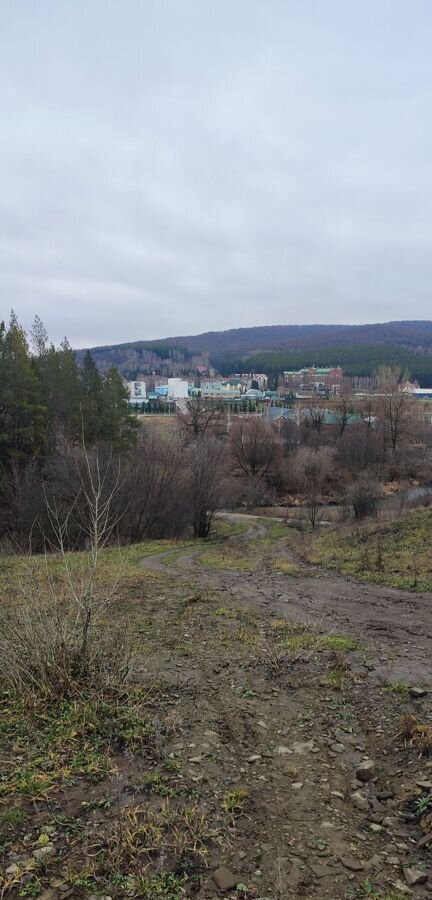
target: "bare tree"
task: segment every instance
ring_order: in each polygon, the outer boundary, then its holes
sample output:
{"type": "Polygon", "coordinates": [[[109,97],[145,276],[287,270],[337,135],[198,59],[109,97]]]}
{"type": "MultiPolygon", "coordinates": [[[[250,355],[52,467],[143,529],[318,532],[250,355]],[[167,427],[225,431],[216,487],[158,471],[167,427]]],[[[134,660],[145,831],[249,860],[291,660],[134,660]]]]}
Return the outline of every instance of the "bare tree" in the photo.
{"type": "Polygon", "coordinates": [[[125,484],[122,496],[125,513],[120,525],[121,538],[134,543],[147,538],[177,537],[186,528],[189,518],[186,500],[186,483],[184,449],[178,436],[174,435],[167,436],[155,433],[153,429],[147,433],[143,432],[139,445],[129,456],[126,463],[125,484]]]}
{"type": "Polygon", "coordinates": [[[271,426],[258,417],[253,419],[237,422],[231,430],[230,439],[231,451],[234,459],[239,468],[249,479],[262,479],[268,474],[278,455],[278,445],[276,436],[271,426]]]}
{"type": "Polygon", "coordinates": [[[321,407],[308,407],[303,410],[302,420],[303,424],[320,434],[321,434],[325,418],[325,409],[321,407]]]}
{"type": "Polygon", "coordinates": [[[410,406],[409,397],[400,389],[401,381],[406,379],[400,368],[393,368],[381,367],[378,373],[379,410],[384,430],[385,447],[390,446],[393,455],[395,455],[402,438],[406,434],[410,415],[410,406]]]}
{"type": "Polygon", "coordinates": [[[224,463],[223,446],[214,436],[206,436],[192,442],[188,449],[187,459],[189,472],[189,504],[192,515],[194,538],[206,538],[209,534],[214,515],[222,500],[223,494],[223,467],[224,463]]]}
{"type": "Polygon", "coordinates": [[[107,470],[100,467],[97,456],[91,459],[84,452],[84,468],[80,473],[82,509],[87,510],[82,524],[88,544],[87,558],[79,564],[69,550],[68,527],[75,510],[75,503],[64,513],[51,498],[46,500],[52,535],[47,542],[60,558],[60,576],[54,576],[47,556],[44,576],[33,569],[30,557],[27,577],[20,582],[21,599],[2,616],[0,644],[0,676],[3,682],[21,694],[35,693],[46,696],[70,696],[81,690],[104,690],[125,679],[129,671],[130,659],[125,632],[120,633],[106,621],[117,600],[118,586],[122,571],[121,567],[109,583],[101,576],[100,555],[112,537],[118,522],[114,501],[120,482],[120,471],[113,487],[107,492],[107,470]]]}
{"type": "Polygon", "coordinates": [[[353,413],[353,403],[350,389],[348,385],[343,385],[342,389],[338,397],[334,408],[334,412],[339,431],[340,437],[342,437],[351,417],[353,413]]]}
{"type": "Polygon", "coordinates": [[[183,408],[179,409],[177,413],[179,422],[182,430],[192,441],[201,438],[210,433],[215,436],[219,436],[226,433],[226,419],[224,411],[220,403],[205,400],[200,397],[194,397],[186,401],[183,408]]]}
{"type": "Polygon", "coordinates": [[[312,529],[315,529],[319,522],[320,512],[322,501],[322,491],[323,485],[331,470],[333,458],[333,451],[327,447],[318,449],[302,448],[297,455],[295,463],[295,470],[300,486],[305,498],[305,508],[307,517],[312,529]]]}

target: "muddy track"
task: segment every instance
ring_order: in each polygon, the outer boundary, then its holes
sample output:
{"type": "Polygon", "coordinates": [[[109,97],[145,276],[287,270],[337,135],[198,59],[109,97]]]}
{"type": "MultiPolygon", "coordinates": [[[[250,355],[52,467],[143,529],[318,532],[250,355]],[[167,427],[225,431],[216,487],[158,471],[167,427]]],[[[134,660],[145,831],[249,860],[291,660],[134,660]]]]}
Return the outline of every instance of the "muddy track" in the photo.
{"type": "MultiPolygon", "coordinates": [[[[270,616],[280,616],[291,620],[315,623],[323,632],[332,631],[358,638],[375,668],[376,676],[384,681],[432,682],[432,592],[415,593],[399,589],[359,582],[352,578],[324,572],[321,568],[303,565],[295,560],[301,572],[296,578],[276,571],[266,563],[265,555],[260,556],[257,572],[215,569],[200,563],[200,558],[208,549],[201,546],[195,550],[189,548],[145,558],[140,562],[143,567],[179,578],[186,578],[194,587],[209,590],[228,591],[235,597],[265,611],[270,616]]],[[[225,513],[221,516],[225,521],[247,523],[250,527],[241,535],[230,536],[211,546],[214,553],[225,547],[235,548],[243,543],[265,536],[269,530],[268,521],[246,515],[225,513]]]]}

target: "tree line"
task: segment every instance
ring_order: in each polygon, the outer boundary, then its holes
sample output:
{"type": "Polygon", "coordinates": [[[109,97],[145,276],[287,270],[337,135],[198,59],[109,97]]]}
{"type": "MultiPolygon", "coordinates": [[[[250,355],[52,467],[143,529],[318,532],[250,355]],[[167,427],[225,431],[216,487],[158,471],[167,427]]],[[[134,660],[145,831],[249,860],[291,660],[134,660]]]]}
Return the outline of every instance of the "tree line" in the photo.
{"type": "Polygon", "coordinates": [[[242,358],[232,356],[220,357],[218,363],[222,374],[228,374],[233,371],[250,371],[263,372],[269,375],[272,384],[277,384],[278,378],[284,370],[296,369],[312,366],[341,366],[346,376],[351,377],[359,376],[370,377],[382,366],[397,368],[410,372],[414,378],[427,387],[432,383],[432,355],[417,353],[412,350],[399,345],[380,344],[376,345],[354,345],[349,344],[315,349],[311,348],[285,351],[266,351],[242,358]]]}

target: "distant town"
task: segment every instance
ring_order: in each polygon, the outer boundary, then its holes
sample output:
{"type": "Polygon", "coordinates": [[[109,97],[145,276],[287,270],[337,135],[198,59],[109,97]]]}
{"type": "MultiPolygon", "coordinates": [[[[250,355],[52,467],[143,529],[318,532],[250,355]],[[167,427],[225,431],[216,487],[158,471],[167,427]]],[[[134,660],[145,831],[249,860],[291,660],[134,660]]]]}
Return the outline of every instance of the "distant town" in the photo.
{"type": "MultiPolygon", "coordinates": [[[[330,409],[325,417],[331,423],[332,411],[341,395],[360,401],[369,394],[376,394],[379,389],[379,379],[375,377],[354,378],[345,376],[342,366],[326,367],[309,366],[294,370],[282,371],[279,376],[277,388],[273,390],[268,389],[269,376],[261,372],[234,373],[227,377],[218,376],[213,369],[198,365],[194,379],[185,379],[178,377],[159,378],[155,375],[132,381],[125,382],[129,393],[129,404],[136,412],[144,415],[155,413],[173,414],[184,407],[188,400],[199,397],[209,403],[216,404],[235,414],[243,415],[258,414],[275,423],[279,420],[298,420],[300,413],[303,417],[310,401],[324,408],[326,400],[330,409]]],[[[411,399],[432,400],[432,388],[420,388],[418,381],[405,380],[400,382],[399,389],[411,399]]],[[[432,421],[432,417],[428,403],[427,418],[432,421]]]]}

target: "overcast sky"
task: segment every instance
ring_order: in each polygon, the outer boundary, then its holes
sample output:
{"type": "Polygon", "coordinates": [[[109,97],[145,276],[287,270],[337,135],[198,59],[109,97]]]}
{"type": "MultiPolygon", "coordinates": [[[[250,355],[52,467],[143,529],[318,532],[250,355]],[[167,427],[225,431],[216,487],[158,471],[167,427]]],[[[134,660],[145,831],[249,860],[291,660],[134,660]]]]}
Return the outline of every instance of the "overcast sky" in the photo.
{"type": "Polygon", "coordinates": [[[432,0],[140,0],[2,0],[0,34],[0,316],[7,316],[12,306],[25,326],[38,311],[55,341],[66,333],[75,347],[257,324],[378,321],[432,317],[432,0]]]}

